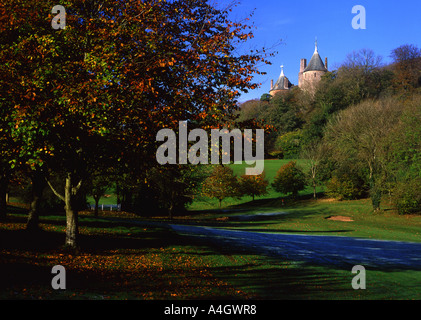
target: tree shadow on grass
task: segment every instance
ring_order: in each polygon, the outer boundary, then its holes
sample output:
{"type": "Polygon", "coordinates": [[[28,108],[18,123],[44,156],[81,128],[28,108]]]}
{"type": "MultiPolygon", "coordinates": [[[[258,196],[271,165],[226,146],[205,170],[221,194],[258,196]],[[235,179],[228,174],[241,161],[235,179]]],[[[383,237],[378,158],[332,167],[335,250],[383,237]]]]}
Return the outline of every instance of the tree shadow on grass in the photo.
{"type": "MultiPolygon", "coordinates": [[[[132,228],[126,235],[124,232],[89,235],[91,234],[80,234],[80,240],[81,252],[74,254],[70,254],[62,247],[65,237],[64,232],[46,231],[31,232],[24,230],[10,230],[0,229],[0,299],[69,299],[74,292],[79,296],[88,293],[83,298],[92,299],[103,296],[110,296],[116,298],[127,296],[145,298],[141,295],[149,292],[154,296],[163,297],[164,291],[169,295],[174,286],[168,281],[168,277],[157,267],[148,267],[132,278],[131,271],[126,270],[125,265],[119,266],[119,260],[114,260],[113,255],[124,256],[123,261],[136,262],[131,256],[136,255],[143,256],[154,250],[169,247],[186,247],[186,253],[197,254],[191,249],[192,243],[191,239],[180,236],[166,229],[152,228],[136,230],[132,228]],[[64,264],[66,271],[67,287],[65,291],[52,289],[51,282],[54,276],[51,272],[51,268],[57,264],[64,264]],[[106,257],[108,262],[116,263],[115,268],[111,265],[106,266],[96,265],[82,267],[77,264],[67,265],[71,260],[81,256],[77,261],[84,261],[85,255],[93,263],[101,263],[96,256],[106,257]]],[[[176,280],[180,281],[183,276],[175,274],[176,280]]],[[[210,251],[202,250],[199,254],[210,254],[210,251]]],[[[201,288],[196,288],[199,297],[201,288]]],[[[167,249],[166,254],[173,253],[167,249]]],[[[114,228],[120,224],[112,224],[114,228]]],[[[177,254],[183,254],[178,249],[177,254]]],[[[209,285],[209,291],[213,286],[209,285]]]]}
{"type": "MultiPolygon", "coordinates": [[[[227,299],[244,298],[244,296],[238,297],[231,291],[224,294],[225,287],[213,290],[214,282],[201,276],[201,267],[197,270],[179,270],[175,267],[163,272],[156,270],[132,278],[123,270],[108,270],[105,274],[94,270],[81,270],[77,268],[67,270],[68,288],[66,295],[51,289],[52,270],[53,262],[46,256],[62,252],[61,247],[64,242],[64,233],[49,231],[42,231],[36,236],[23,230],[0,230],[0,250],[6,249],[7,254],[0,256],[0,296],[8,298],[30,299],[40,297],[44,299],[69,298],[71,292],[88,292],[92,300],[102,295],[117,297],[124,295],[124,291],[130,290],[130,294],[150,291],[159,298],[171,297],[171,292],[183,289],[180,293],[194,299],[227,299]]],[[[187,255],[199,257],[208,255],[245,256],[262,257],[255,263],[237,263],[231,266],[227,264],[213,264],[202,267],[220,280],[252,293],[252,297],[264,299],[302,299],[347,297],[350,286],[350,278],[338,277],[338,272],[329,273],[329,266],[315,268],[311,263],[300,263],[291,267],[283,257],[273,257],[245,248],[230,246],[204,238],[200,239],[179,235],[166,229],[154,228],[136,228],[127,229],[128,233],[122,232],[90,235],[81,234],[81,245],[85,253],[108,255],[113,255],[113,249],[140,249],[146,252],[154,248],[171,247],[178,247],[176,251],[165,253],[171,255],[187,255]]],[[[126,226],[127,223],[111,223],[108,227],[126,226]]],[[[140,253],[129,250],[121,253],[125,255],[139,254],[140,253]]],[[[91,226],[104,226],[91,221],[91,226]]],[[[351,266],[344,268],[350,274],[351,266]]]]}
{"type": "Polygon", "coordinates": [[[343,268],[347,272],[341,272],[341,268],[337,268],[333,273],[329,267],[322,267],[304,262],[290,261],[282,257],[263,254],[258,250],[252,250],[249,248],[240,247],[233,244],[229,245],[210,241],[204,238],[195,238],[196,243],[209,246],[221,255],[233,259],[250,255],[254,262],[247,262],[241,265],[213,267],[210,269],[212,274],[224,281],[242,289],[249,293],[253,299],[276,300],[329,299],[352,298],[353,292],[349,275],[352,266],[343,268]]]}
{"type": "Polygon", "coordinates": [[[273,300],[330,299],[346,296],[350,290],[345,290],[346,284],[352,290],[348,279],[339,278],[329,274],[309,268],[287,267],[274,262],[270,267],[266,266],[258,267],[254,266],[246,267],[248,266],[225,268],[213,269],[213,273],[223,280],[254,294],[256,299],[273,300]]]}
{"type": "Polygon", "coordinates": [[[206,216],[197,219],[181,220],[174,219],[173,223],[177,223],[189,225],[198,225],[211,227],[232,228],[238,229],[236,230],[270,232],[285,232],[308,233],[340,233],[345,233],[355,231],[348,225],[343,228],[332,230],[331,229],[310,231],[304,230],[281,230],[277,228],[271,228],[271,225],[278,225],[284,222],[288,222],[298,220],[302,222],[315,216],[328,217],[337,212],[334,207],[324,206],[318,206],[313,209],[314,201],[299,201],[283,206],[280,203],[278,198],[262,199],[256,200],[250,203],[239,205],[244,208],[241,210],[233,209],[231,212],[228,208],[223,212],[215,211],[213,216],[209,210],[210,216],[206,216]]]}

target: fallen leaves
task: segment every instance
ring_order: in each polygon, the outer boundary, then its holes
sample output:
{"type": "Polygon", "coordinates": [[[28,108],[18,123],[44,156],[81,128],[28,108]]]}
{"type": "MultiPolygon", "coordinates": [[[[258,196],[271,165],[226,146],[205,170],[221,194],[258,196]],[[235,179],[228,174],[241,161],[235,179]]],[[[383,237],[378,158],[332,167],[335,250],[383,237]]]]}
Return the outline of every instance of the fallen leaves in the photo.
{"type": "MultiPolygon", "coordinates": [[[[140,246],[118,248],[106,249],[91,248],[88,252],[83,252],[79,254],[69,254],[58,249],[40,250],[4,247],[0,249],[1,266],[9,266],[13,273],[13,266],[25,264],[33,273],[34,281],[13,285],[0,294],[0,298],[13,297],[28,299],[53,299],[57,298],[74,299],[163,299],[208,298],[214,296],[225,296],[243,299],[248,295],[212,274],[215,267],[220,268],[220,262],[214,258],[203,257],[197,248],[188,246],[174,247],[173,246],[152,248],[140,246]],[[63,265],[66,270],[67,288],[66,292],[59,292],[52,289],[48,281],[36,280],[41,278],[50,279],[51,268],[55,265],[63,265]]],[[[117,241],[123,236],[128,236],[127,229],[93,228],[81,226],[81,235],[92,235],[100,237],[113,237],[117,241]]],[[[25,228],[25,223],[4,223],[0,225],[0,230],[19,231],[25,228]]],[[[64,232],[63,226],[40,224],[43,230],[51,233],[64,232]]],[[[133,231],[129,239],[140,240],[148,234],[149,229],[143,230],[133,231]]],[[[19,280],[19,273],[12,276],[19,280]]]]}

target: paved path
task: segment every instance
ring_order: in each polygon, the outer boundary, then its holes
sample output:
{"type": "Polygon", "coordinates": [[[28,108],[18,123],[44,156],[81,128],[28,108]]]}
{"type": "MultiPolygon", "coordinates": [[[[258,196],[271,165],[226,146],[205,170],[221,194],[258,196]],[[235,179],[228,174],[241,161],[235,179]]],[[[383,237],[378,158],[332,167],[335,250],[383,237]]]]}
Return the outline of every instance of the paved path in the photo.
{"type": "Polygon", "coordinates": [[[180,234],[200,237],[220,245],[231,246],[254,252],[283,257],[290,260],[309,262],[316,264],[346,267],[357,265],[382,269],[404,269],[421,270],[421,243],[374,240],[337,236],[318,236],[240,231],[206,227],[191,226],[171,224],[171,228],[180,234]]]}
{"type": "MultiPolygon", "coordinates": [[[[225,247],[231,247],[248,252],[282,257],[290,260],[308,262],[314,264],[344,267],[358,265],[385,270],[402,269],[421,270],[421,243],[364,239],[351,237],[337,236],[322,236],[272,233],[241,231],[227,229],[156,222],[146,222],[131,220],[129,223],[152,227],[164,227],[172,229],[179,234],[196,237],[210,243],[225,247]]],[[[110,219],[116,221],[129,222],[126,220],[110,219]]]]}

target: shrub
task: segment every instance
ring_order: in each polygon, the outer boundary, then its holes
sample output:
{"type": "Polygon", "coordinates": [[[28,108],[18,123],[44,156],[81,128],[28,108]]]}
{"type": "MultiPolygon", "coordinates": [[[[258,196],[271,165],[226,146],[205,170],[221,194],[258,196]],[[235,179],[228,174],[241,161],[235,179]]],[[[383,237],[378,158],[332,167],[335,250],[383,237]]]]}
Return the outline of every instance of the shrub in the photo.
{"type": "Polygon", "coordinates": [[[280,136],[278,136],[275,142],[275,148],[277,148],[277,150],[282,151],[283,157],[283,158],[288,159],[294,159],[298,158],[300,153],[301,147],[301,143],[302,135],[301,131],[293,131],[284,134],[280,136]]]}
{"type": "Polygon", "coordinates": [[[269,153],[270,156],[274,158],[281,159],[285,158],[284,157],[283,152],[281,151],[273,151],[269,153]]]}
{"type": "Polygon", "coordinates": [[[408,214],[421,213],[421,178],[411,180],[407,181],[398,183],[393,191],[393,196],[392,200],[397,208],[399,214],[408,214]]]}
{"type": "Polygon", "coordinates": [[[326,183],[326,194],[330,197],[334,198],[338,200],[351,200],[356,199],[362,196],[363,192],[357,182],[348,175],[345,174],[341,176],[335,176],[326,183]]]}

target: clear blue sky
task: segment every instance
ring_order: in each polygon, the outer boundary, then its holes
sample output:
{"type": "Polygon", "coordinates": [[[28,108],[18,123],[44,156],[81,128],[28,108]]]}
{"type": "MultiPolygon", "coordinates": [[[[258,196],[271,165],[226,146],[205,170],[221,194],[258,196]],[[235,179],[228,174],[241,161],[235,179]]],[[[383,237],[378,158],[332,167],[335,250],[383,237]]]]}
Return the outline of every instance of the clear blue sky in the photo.
{"type": "MultiPolygon", "coordinates": [[[[255,37],[238,50],[244,50],[265,47],[270,48],[278,44],[273,50],[278,53],[270,59],[272,66],[263,65],[260,70],[268,73],[267,75],[255,77],[256,82],[262,83],[262,87],[241,96],[240,102],[258,98],[264,93],[268,93],[270,89],[270,79],[276,81],[281,71],[280,66],[284,64],[284,73],[294,85],[298,85],[298,75],[301,58],[305,58],[309,61],[314,51],[314,43],[317,36],[320,56],[324,60],[327,56],[329,70],[333,69],[344,61],[348,53],[364,48],[372,49],[377,55],[382,55],[386,64],[391,61],[389,56],[392,50],[404,44],[413,44],[421,48],[421,0],[403,0],[399,1],[385,0],[328,0],[324,1],[306,0],[299,1],[295,0],[236,0],[240,3],[233,9],[232,18],[237,21],[248,17],[250,13],[255,12],[251,19],[257,29],[253,31],[255,37]],[[366,29],[355,30],[352,26],[352,19],[357,15],[352,13],[352,8],[356,5],[363,5],[366,10],[366,29]]],[[[225,6],[233,0],[213,0],[219,6],[225,6]]]]}

